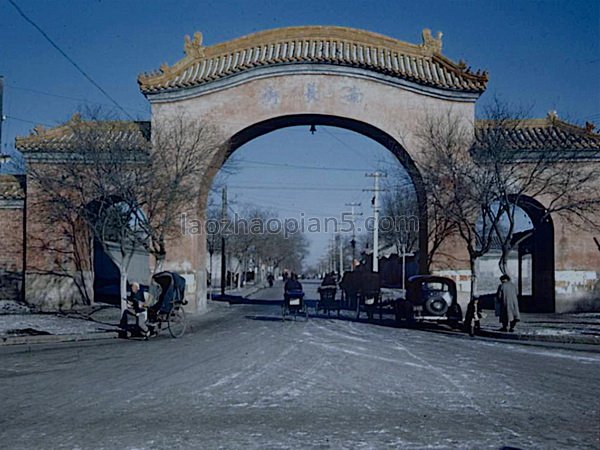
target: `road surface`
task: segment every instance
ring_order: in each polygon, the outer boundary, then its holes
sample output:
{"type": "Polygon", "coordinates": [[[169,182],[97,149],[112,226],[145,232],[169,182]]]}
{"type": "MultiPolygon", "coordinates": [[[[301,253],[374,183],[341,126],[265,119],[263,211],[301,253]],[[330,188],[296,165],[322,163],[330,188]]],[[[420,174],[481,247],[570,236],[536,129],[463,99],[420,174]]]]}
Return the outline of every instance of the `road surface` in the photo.
{"type": "MultiPolygon", "coordinates": [[[[118,341],[108,344],[0,355],[0,448],[69,448],[142,449],[159,448],[409,448],[599,448],[600,354],[497,342],[321,317],[281,322],[279,305],[221,305],[195,322],[195,330],[177,341],[165,335],[149,341],[118,341]]],[[[258,293],[255,298],[276,300],[281,297],[281,284],[258,293]]],[[[305,283],[307,292],[315,292],[316,285],[305,283]]]]}

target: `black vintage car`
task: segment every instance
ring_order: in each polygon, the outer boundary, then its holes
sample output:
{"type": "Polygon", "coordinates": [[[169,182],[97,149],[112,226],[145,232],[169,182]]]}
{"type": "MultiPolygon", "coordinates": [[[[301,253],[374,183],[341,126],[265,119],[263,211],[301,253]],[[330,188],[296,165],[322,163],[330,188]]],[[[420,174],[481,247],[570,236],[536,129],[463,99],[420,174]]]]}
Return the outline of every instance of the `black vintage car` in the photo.
{"type": "Polygon", "coordinates": [[[463,318],[461,308],[457,301],[457,290],[455,282],[451,279],[445,277],[429,275],[417,275],[409,278],[405,298],[396,300],[396,320],[399,322],[403,320],[410,323],[423,320],[444,321],[453,326],[458,326],[463,318]]]}

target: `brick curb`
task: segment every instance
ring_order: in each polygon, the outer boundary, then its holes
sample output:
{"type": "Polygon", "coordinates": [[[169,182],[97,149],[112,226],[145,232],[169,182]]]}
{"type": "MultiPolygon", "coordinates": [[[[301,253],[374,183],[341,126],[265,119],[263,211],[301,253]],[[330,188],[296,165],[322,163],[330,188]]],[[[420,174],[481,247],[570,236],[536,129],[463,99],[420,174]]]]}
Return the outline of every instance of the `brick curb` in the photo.
{"type": "Polygon", "coordinates": [[[79,342],[97,340],[117,339],[117,331],[114,332],[109,332],[68,335],[44,335],[22,336],[0,336],[0,347],[16,345],[43,344],[69,342],[79,342]]]}
{"type": "Polygon", "coordinates": [[[481,330],[478,334],[480,336],[506,340],[529,341],[548,342],[568,344],[579,344],[600,345],[600,336],[594,336],[574,334],[531,334],[519,333],[497,332],[485,330],[481,330]]]}
{"type": "MultiPolygon", "coordinates": [[[[487,330],[479,330],[474,338],[480,337],[508,341],[533,342],[539,342],[565,344],[600,345],[600,336],[592,336],[571,334],[567,335],[563,334],[547,334],[541,335],[520,333],[516,332],[512,333],[487,330]]],[[[430,326],[432,327],[420,327],[410,328],[422,331],[464,337],[469,338],[469,334],[461,330],[453,330],[430,326]]]]}

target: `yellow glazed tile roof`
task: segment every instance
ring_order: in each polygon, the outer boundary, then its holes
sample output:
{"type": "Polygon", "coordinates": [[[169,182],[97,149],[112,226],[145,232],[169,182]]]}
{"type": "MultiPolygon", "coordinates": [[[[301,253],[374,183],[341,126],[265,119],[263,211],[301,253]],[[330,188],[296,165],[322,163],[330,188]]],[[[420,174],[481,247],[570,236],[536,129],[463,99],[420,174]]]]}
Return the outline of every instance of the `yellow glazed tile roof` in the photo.
{"type": "Polygon", "coordinates": [[[261,66],[300,64],[326,64],[362,68],[425,85],[449,90],[481,93],[486,89],[487,73],[473,73],[461,62],[457,64],[441,55],[442,46],[441,33],[434,37],[428,29],[423,30],[421,44],[417,45],[404,42],[372,32],[342,27],[308,26],[275,29],[260,32],[208,47],[202,46],[202,33],[196,32],[193,38],[186,36],[184,45],[185,57],[171,67],[164,63],[158,72],[140,75],[138,81],[141,91],[145,94],[188,88],[204,84],[261,66]]]}

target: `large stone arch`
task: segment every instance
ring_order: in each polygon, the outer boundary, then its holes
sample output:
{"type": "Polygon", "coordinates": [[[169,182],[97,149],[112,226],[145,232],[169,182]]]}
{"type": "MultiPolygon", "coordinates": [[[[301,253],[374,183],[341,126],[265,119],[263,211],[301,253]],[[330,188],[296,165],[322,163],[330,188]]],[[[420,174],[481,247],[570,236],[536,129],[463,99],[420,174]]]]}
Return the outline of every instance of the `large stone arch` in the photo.
{"type": "MultiPolygon", "coordinates": [[[[471,73],[463,63],[456,64],[441,55],[441,34],[434,38],[428,30],[424,30],[421,44],[413,45],[371,32],[337,27],[295,27],[262,32],[208,47],[202,46],[202,34],[196,33],[192,39],[186,37],[184,49],[186,56],[171,67],[163,65],[158,73],[141,75],[138,81],[152,108],[152,126],[157,127],[177,117],[195,118],[214,124],[231,145],[230,149],[218,150],[207,156],[207,167],[202,184],[208,187],[214,175],[232,151],[244,142],[278,128],[300,124],[331,125],[349,129],[370,137],[392,151],[409,172],[423,206],[425,201],[420,177],[414,163],[419,151],[415,138],[416,130],[424,118],[451,113],[461,116],[470,125],[474,119],[474,103],[484,90],[487,79],[487,74],[471,73]]],[[[188,283],[195,288],[198,309],[202,309],[206,298],[205,262],[206,244],[201,236],[183,236],[167,263],[168,267],[187,273],[188,283]]],[[[207,192],[196,202],[197,217],[203,219],[207,192]]],[[[422,242],[426,245],[427,227],[424,213],[421,223],[422,242]]]]}

